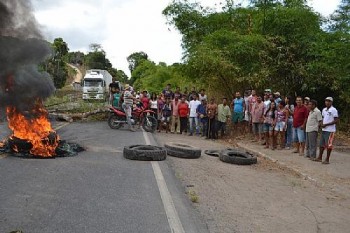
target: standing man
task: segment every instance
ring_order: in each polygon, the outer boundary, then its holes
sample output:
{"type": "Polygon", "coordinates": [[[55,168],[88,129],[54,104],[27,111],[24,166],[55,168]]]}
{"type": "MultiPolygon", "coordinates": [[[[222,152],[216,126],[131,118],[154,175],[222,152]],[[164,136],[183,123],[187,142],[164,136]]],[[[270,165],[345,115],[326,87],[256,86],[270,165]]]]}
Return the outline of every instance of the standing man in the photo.
{"type": "Polygon", "coordinates": [[[207,125],[208,125],[207,106],[207,101],[204,99],[203,99],[197,109],[197,113],[200,121],[202,132],[202,137],[205,137],[208,133],[208,129],[207,125]]]}
{"type": "Polygon", "coordinates": [[[221,136],[222,138],[225,134],[226,128],[226,124],[227,120],[231,117],[231,112],[230,108],[227,104],[227,98],[223,98],[223,103],[219,105],[218,106],[218,111],[217,109],[218,115],[218,119],[217,123],[218,127],[217,126],[217,131],[221,131],[221,136]]]}
{"type": "Polygon", "coordinates": [[[337,109],[333,107],[333,98],[331,97],[327,97],[325,101],[325,103],[326,107],[324,108],[322,112],[323,120],[321,125],[322,129],[322,133],[320,145],[320,152],[319,156],[315,161],[321,162],[322,160],[324,150],[327,150],[327,158],[321,163],[325,164],[329,164],[329,161],[330,157],[333,147],[333,143],[334,135],[336,131],[336,125],[339,121],[337,109]]]}
{"type": "Polygon", "coordinates": [[[232,118],[232,122],[234,125],[234,131],[241,135],[243,135],[243,124],[245,109],[245,102],[243,98],[241,96],[240,92],[236,92],[235,96],[237,97],[233,100],[231,105],[233,110],[232,118]]]}
{"type": "Polygon", "coordinates": [[[199,123],[198,119],[197,110],[198,106],[202,103],[198,100],[198,95],[196,94],[194,95],[193,96],[193,100],[191,100],[189,104],[190,112],[190,121],[189,119],[190,127],[190,132],[189,136],[193,136],[194,131],[193,127],[193,123],[195,123],[196,133],[198,136],[199,134],[199,123]]]}
{"type": "Polygon", "coordinates": [[[308,105],[309,111],[308,120],[307,118],[306,127],[306,155],[304,155],[312,160],[316,159],[317,142],[318,132],[322,122],[322,116],[321,112],[317,107],[317,101],[315,100],[311,100],[308,105]]]}
{"type": "Polygon", "coordinates": [[[126,83],[123,98],[124,99],[123,108],[126,114],[127,119],[127,123],[130,131],[135,132],[135,130],[132,126],[132,124],[131,120],[133,104],[135,99],[130,90],[131,89],[129,85],[127,84],[126,83]]]}
{"type": "Polygon", "coordinates": [[[252,110],[251,114],[252,118],[251,121],[252,123],[253,133],[255,137],[255,141],[261,142],[262,141],[263,131],[263,123],[264,119],[265,105],[262,101],[262,100],[261,96],[257,96],[256,100],[257,100],[255,104],[252,106],[252,110]]]}
{"type": "Polygon", "coordinates": [[[210,102],[207,106],[208,122],[208,131],[207,138],[210,139],[217,139],[216,122],[216,118],[218,106],[217,105],[214,98],[212,98],[211,97],[210,102]]]}
{"type": "Polygon", "coordinates": [[[175,130],[178,133],[180,133],[180,119],[179,114],[178,107],[180,103],[179,96],[175,95],[175,98],[171,101],[172,107],[172,111],[171,128],[171,133],[175,133],[175,130]]]}
{"type": "Polygon", "coordinates": [[[167,99],[169,98],[172,99],[174,98],[174,95],[171,89],[171,84],[167,84],[166,88],[162,91],[164,92],[162,92],[166,100],[167,99]]]}
{"type": "Polygon", "coordinates": [[[303,104],[303,100],[300,96],[296,98],[296,103],[297,105],[294,110],[293,121],[293,133],[294,137],[295,149],[292,153],[299,153],[300,157],[304,155],[305,143],[305,130],[306,124],[308,117],[308,110],[303,104]]]}
{"type": "Polygon", "coordinates": [[[199,101],[203,102],[202,101],[204,100],[207,101],[207,95],[205,94],[205,90],[203,89],[202,88],[199,94],[199,101]]]}

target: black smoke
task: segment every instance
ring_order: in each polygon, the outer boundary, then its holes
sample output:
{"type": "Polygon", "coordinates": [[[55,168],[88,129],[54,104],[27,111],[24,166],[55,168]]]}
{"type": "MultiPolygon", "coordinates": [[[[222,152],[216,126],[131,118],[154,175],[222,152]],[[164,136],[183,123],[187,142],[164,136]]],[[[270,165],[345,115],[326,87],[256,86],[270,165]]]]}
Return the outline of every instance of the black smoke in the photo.
{"type": "Polygon", "coordinates": [[[14,106],[18,111],[25,112],[31,110],[38,100],[43,100],[50,96],[55,89],[51,78],[46,72],[39,72],[38,65],[48,58],[51,54],[52,50],[48,42],[44,40],[34,16],[32,12],[32,7],[29,0],[0,0],[0,108],[2,110],[8,106],[14,106]]]}

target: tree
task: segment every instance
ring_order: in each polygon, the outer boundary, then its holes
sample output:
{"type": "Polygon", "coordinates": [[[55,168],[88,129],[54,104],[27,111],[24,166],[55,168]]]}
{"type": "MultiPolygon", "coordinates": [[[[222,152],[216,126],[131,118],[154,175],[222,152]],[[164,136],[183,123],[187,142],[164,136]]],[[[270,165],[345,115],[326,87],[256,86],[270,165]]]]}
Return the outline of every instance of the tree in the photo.
{"type": "Polygon", "coordinates": [[[331,19],[331,25],[330,27],[331,31],[335,32],[336,31],[348,34],[350,33],[350,0],[342,0],[340,6],[339,4],[339,8],[332,14],[331,19]]]}
{"type": "Polygon", "coordinates": [[[127,60],[129,64],[129,69],[131,73],[141,64],[143,60],[148,60],[148,55],[144,52],[140,51],[142,52],[136,52],[132,54],[127,57],[127,60]]]}
{"type": "Polygon", "coordinates": [[[85,66],[89,69],[99,69],[108,70],[112,68],[112,65],[110,61],[106,58],[106,54],[101,45],[100,44],[92,43],[94,44],[90,44],[90,50],[91,50],[85,57],[85,66]]]}
{"type": "Polygon", "coordinates": [[[64,42],[62,38],[56,38],[52,44],[51,44],[53,51],[53,57],[49,59],[45,62],[44,68],[53,78],[54,83],[55,87],[59,89],[63,87],[65,85],[68,75],[68,71],[66,67],[65,60],[65,56],[68,54],[69,50],[68,46],[66,42],[64,42]]]}

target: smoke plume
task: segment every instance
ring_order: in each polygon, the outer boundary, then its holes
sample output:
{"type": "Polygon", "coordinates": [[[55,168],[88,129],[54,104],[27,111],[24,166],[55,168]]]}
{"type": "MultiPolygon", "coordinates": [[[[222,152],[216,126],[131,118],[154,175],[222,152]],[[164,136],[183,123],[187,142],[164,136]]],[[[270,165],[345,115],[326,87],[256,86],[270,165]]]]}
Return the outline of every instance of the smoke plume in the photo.
{"type": "Polygon", "coordinates": [[[43,38],[39,29],[38,25],[32,12],[32,7],[29,0],[0,0],[0,109],[9,106],[14,106],[18,111],[25,112],[33,108],[36,100],[43,100],[51,95],[55,89],[52,80],[47,73],[38,71],[38,65],[50,56],[52,52],[49,44],[43,38]]]}

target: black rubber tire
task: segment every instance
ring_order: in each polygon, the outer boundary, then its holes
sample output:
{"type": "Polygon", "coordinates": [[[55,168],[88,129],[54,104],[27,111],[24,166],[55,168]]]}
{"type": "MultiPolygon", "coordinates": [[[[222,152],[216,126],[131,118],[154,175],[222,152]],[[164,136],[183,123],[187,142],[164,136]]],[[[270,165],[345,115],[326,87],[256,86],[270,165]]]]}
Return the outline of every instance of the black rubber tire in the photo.
{"type": "Polygon", "coordinates": [[[187,145],[174,143],[168,143],[163,146],[167,149],[168,155],[180,158],[191,159],[197,159],[201,157],[201,149],[187,145]]]}
{"type": "Polygon", "coordinates": [[[115,120],[120,120],[122,119],[118,119],[120,118],[114,114],[110,114],[110,116],[108,118],[108,124],[111,129],[119,129],[123,126],[122,125],[121,123],[114,123],[115,120]]]}
{"type": "Polygon", "coordinates": [[[207,155],[215,157],[219,157],[219,155],[221,151],[219,150],[206,150],[203,152],[207,155]]]}
{"type": "Polygon", "coordinates": [[[144,117],[142,124],[142,128],[147,132],[154,133],[156,131],[158,122],[156,118],[152,116],[148,116],[144,117]],[[148,120],[152,125],[150,126],[147,125],[148,121],[147,123],[148,120]]]}
{"type": "Polygon", "coordinates": [[[257,157],[249,153],[236,150],[223,150],[219,155],[219,159],[224,162],[239,165],[249,165],[256,164],[257,162],[257,157]]]}
{"type": "Polygon", "coordinates": [[[167,151],[163,148],[149,145],[134,145],[125,147],[123,152],[124,158],[132,160],[147,161],[160,161],[165,160],[167,155],[167,151]]]}

